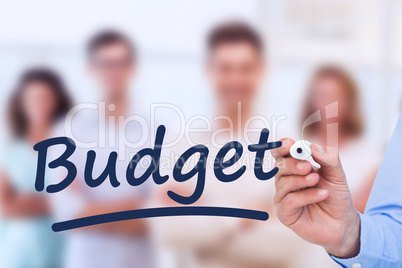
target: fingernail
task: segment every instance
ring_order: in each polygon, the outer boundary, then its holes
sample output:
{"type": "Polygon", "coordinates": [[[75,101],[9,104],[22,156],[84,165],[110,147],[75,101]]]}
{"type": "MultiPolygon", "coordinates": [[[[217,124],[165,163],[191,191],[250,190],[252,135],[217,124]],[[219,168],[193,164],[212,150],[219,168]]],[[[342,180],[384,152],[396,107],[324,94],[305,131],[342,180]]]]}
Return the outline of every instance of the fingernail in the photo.
{"type": "Polygon", "coordinates": [[[312,180],[315,176],[315,175],[316,174],[312,173],[308,175],[304,178],[308,181],[312,180]]]}
{"type": "Polygon", "coordinates": [[[283,147],[286,148],[290,147],[288,146],[289,144],[289,140],[287,138],[283,143],[283,147]]]}
{"type": "Polygon", "coordinates": [[[320,190],[319,190],[318,194],[322,196],[324,196],[328,194],[328,190],[324,189],[320,190]]]}
{"type": "Polygon", "coordinates": [[[326,153],[325,152],[325,151],[321,146],[317,144],[313,144],[315,148],[312,148],[322,154],[326,153]]]}
{"type": "Polygon", "coordinates": [[[301,162],[300,161],[297,165],[297,167],[299,170],[303,170],[306,165],[305,163],[301,162]]]}

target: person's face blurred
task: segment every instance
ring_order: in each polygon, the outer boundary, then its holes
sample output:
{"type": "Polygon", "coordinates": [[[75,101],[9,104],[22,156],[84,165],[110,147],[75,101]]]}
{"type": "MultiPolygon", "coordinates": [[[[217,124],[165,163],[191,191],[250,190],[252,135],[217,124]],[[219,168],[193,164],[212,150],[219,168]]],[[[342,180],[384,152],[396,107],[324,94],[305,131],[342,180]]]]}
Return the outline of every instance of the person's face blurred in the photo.
{"type": "Polygon", "coordinates": [[[315,81],[313,85],[313,90],[311,102],[314,111],[319,110],[323,110],[328,105],[338,100],[338,117],[343,117],[347,113],[349,106],[349,102],[347,98],[345,90],[340,82],[334,78],[327,77],[325,78],[321,78],[315,81]]]}
{"type": "Polygon", "coordinates": [[[22,108],[25,115],[28,121],[28,125],[33,126],[45,126],[51,122],[56,106],[56,102],[54,94],[50,87],[45,83],[37,81],[39,82],[31,82],[26,85],[21,97],[22,108]]]}
{"type": "Polygon", "coordinates": [[[226,109],[237,109],[238,102],[242,102],[242,107],[251,105],[251,104],[261,82],[264,69],[263,59],[260,53],[251,45],[245,42],[233,43],[221,44],[214,48],[209,58],[207,69],[209,76],[220,106],[226,109]]]}
{"type": "Polygon", "coordinates": [[[134,65],[129,49],[125,43],[115,43],[106,46],[100,47],[96,50],[92,56],[90,64],[90,70],[102,89],[105,96],[113,98],[114,97],[124,95],[130,84],[133,75],[134,65]]]}

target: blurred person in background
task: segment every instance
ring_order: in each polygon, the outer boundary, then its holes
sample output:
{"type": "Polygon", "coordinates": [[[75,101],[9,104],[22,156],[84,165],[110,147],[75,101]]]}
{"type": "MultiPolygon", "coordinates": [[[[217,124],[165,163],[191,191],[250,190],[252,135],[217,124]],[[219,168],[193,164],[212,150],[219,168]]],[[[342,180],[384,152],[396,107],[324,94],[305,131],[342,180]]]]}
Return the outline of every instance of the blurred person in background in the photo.
{"type": "MultiPolygon", "coordinates": [[[[352,194],[355,207],[363,214],[381,159],[381,151],[371,145],[373,143],[368,142],[364,134],[365,124],[363,113],[360,103],[360,97],[357,84],[351,75],[343,68],[334,64],[326,64],[317,68],[313,73],[302,108],[300,124],[300,128],[303,133],[303,139],[325,146],[330,146],[339,149],[340,155],[345,172],[352,181],[348,181],[348,185],[352,194]],[[309,117],[316,113],[320,114],[320,121],[309,124],[309,117]],[[362,170],[368,171],[362,173],[362,170]]],[[[330,267],[339,267],[332,259],[328,258],[327,254],[323,248],[313,244],[306,243],[306,248],[305,257],[311,266],[330,267]]]]}
{"type": "Polygon", "coordinates": [[[338,147],[344,170],[349,179],[348,183],[353,199],[354,205],[359,212],[363,213],[379,166],[382,154],[367,142],[364,132],[365,123],[362,109],[361,109],[358,86],[352,76],[340,66],[327,64],[317,69],[313,75],[303,108],[301,124],[311,115],[316,111],[320,111],[322,120],[308,126],[304,130],[305,139],[325,146],[338,147]],[[326,113],[326,106],[338,101],[337,107],[338,117],[332,118],[326,113]],[[327,126],[332,123],[338,123],[337,135],[333,135],[327,126]],[[369,168],[367,173],[362,172],[360,172],[369,168]]]}
{"type": "MultiPolygon", "coordinates": [[[[194,217],[161,219],[159,229],[163,242],[177,250],[179,267],[304,267],[299,265],[303,254],[303,247],[306,243],[291,232],[276,219],[272,200],[275,193],[273,180],[259,181],[254,174],[253,154],[244,149],[242,158],[232,166],[224,170],[227,175],[239,169],[241,165],[246,165],[247,169],[239,179],[230,183],[219,182],[214,174],[213,164],[207,163],[205,188],[202,197],[193,205],[246,208],[267,211],[271,214],[268,222],[262,222],[220,217],[194,217]]],[[[222,146],[229,141],[236,140],[242,143],[245,149],[250,143],[258,143],[261,130],[265,127],[270,128],[266,121],[259,117],[254,108],[255,100],[264,79],[265,69],[264,44],[257,31],[247,24],[239,21],[231,21],[219,25],[211,31],[207,41],[207,54],[206,71],[216,99],[215,116],[212,120],[212,132],[192,133],[191,140],[182,141],[186,144],[175,148],[178,155],[192,144],[208,144],[210,159],[214,157],[222,146]]],[[[166,188],[185,196],[190,196],[195,186],[195,180],[177,185],[173,183],[166,188]]],[[[274,167],[269,153],[264,158],[264,171],[267,172],[274,167]]],[[[177,205],[166,197],[164,205],[177,205]]],[[[166,196],[165,189],[161,194],[166,196]]]]}
{"type": "MultiPolygon", "coordinates": [[[[131,83],[137,67],[136,49],[130,39],[121,32],[113,30],[106,30],[98,33],[90,39],[88,46],[89,72],[96,82],[99,88],[100,101],[105,103],[103,112],[99,102],[97,109],[85,109],[77,112],[72,119],[71,126],[63,126],[65,132],[65,127],[71,127],[73,140],[78,144],[75,152],[69,159],[77,168],[77,177],[70,187],[56,194],[54,198],[59,220],[66,220],[113,212],[137,209],[145,206],[148,191],[146,183],[136,187],[129,185],[126,179],[126,169],[133,155],[138,149],[129,148],[123,143],[124,149],[123,153],[121,147],[123,141],[121,135],[133,142],[142,139],[142,127],[134,122],[126,125],[120,120],[132,115],[139,115],[138,107],[134,107],[130,100],[129,94],[131,83]],[[96,145],[89,148],[97,153],[92,174],[95,179],[104,171],[111,152],[119,152],[116,167],[117,180],[121,183],[118,187],[113,187],[109,180],[110,176],[100,185],[95,188],[88,187],[85,182],[83,176],[86,169],[85,165],[88,149],[80,147],[77,142],[83,143],[96,141],[96,145]],[[101,117],[101,113],[106,113],[106,118],[101,117]],[[104,134],[104,140],[98,138],[104,134]]],[[[142,220],[129,220],[97,225],[67,232],[67,238],[66,267],[77,268],[97,267],[98,268],[153,267],[153,251],[146,222],[142,220]]],[[[64,178],[63,173],[54,177],[64,178]]]]}
{"type": "Polygon", "coordinates": [[[46,197],[34,189],[36,170],[36,155],[32,148],[34,144],[45,139],[50,138],[53,126],[56,120],[66,115],[71,106],[71,102],[61,79],[54,71],[42,68],[33,68],[25,72],[22,76],[11,100],[8,113],[12,137],[3,148],[1,153],[2,157],[0,172],[0,204],[1,208],[0,233],[0,267],[9,268],[40,268],[61,267],[62,261],[62,239],[61,234],[54,233],[51,229],[50,205],[46,197]]]}

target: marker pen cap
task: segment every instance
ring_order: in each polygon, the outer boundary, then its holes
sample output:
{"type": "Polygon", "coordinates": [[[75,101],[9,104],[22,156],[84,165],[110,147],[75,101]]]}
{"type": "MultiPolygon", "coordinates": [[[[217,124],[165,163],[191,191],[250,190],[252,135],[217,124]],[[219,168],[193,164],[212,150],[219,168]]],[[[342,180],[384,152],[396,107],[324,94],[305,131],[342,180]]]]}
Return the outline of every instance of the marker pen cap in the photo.
{"type": "Polygon", "coordinates": [[[290,154],[293,158],[301,160],[307,160],[311,155],[311,150],[310,148],[311,142],[304,140],[300,140],[296,142],[295,143],[290,149],[290,154]]]}

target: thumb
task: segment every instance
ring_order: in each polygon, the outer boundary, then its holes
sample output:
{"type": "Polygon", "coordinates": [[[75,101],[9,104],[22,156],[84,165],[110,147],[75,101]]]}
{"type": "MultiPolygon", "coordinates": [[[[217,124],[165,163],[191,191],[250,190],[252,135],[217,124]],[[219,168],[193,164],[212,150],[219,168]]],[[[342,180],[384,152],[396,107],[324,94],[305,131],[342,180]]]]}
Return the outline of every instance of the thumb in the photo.
{"type": "Polygon", "coordinates": [[[316,144],[313,144],[310,146],[311,150],[313,159],[321,166],[321,170],[326,177],[330,180],[339,182],[344,181],[346,182],[345,174],[342,167],[339,157],[339,153],[335,148],[329,147],[322,147],[316,144]]]}

